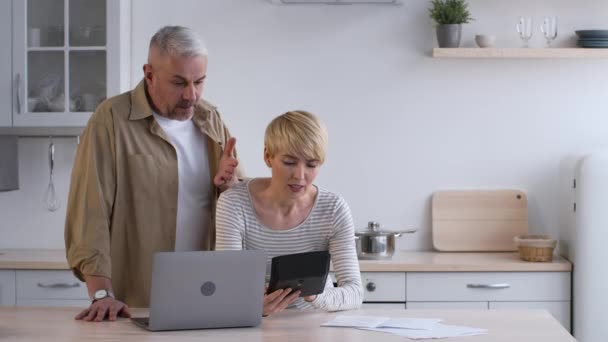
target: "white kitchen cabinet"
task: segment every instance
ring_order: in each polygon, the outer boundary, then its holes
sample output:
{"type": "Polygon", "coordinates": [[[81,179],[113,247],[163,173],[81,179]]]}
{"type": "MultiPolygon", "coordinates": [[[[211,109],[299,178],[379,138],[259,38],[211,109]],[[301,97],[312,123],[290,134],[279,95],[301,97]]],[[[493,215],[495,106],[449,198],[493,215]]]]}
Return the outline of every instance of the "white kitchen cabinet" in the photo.
{"type": "Polygon", "coordinates": [[[16,298],[15,297],[15,270],[0,270],[0,306],[14,306],[16,298]]]}
{"type": "Polygon", "coordinates": [[[86,284],[76,279],[70,270],[17,270],[16,275],[16,306],[82,306],[86,307],[90,304],[86,284]]]}
{"type": "Polygon", "coordinates": [[[364,309],[405,309],[406,307],[404,303],[365,303],[365,301],[362,305],[363,310],[364,309]]]}
{"type": "Polygon", "coordinates": [[[5,43],[5,47],[6,48],[0,50],[0,127],[8,127],[12,125],[12,95],[12,67],[11,69],[12,59],[11,50],[6,47],[9,46],[12,39],[11,1],[5,0],[0,0],[0,41],[5,43]]]}
{"type": "MultiPolygon", "coordinates": [[[[373,304],[384,308],[393,307],[397,307],[405,309],[405,297],[406,293],[405,289],[406,283],[406,274],[402,272],[361,272],[361,278],[364,291],[364,306],[368,304],[373,304]]],[[[335,274],[331,271],[330,276],[333,282],[336,283],[335,274]]]]}
{"type": "Polygon", "coordinates": [[[364,291],[364,302],[372,302],[405,303],[406,297],[406,277],[405,273],[399,272],[362,272],[361,275],[362,283],[364,291]]]}
{"type": "Polygon", "coordinates": [[[11,78],[12,109],[0,114],[0,122],[5,126],[10,118],[13,127],[84,127],[94,108],[105,98],[115,95],[128,88],[129,32],[130,1],[112,0],[12,0],[12,65],[11,78]]]}
{"type": "Polygon", "coordinates": [[[571,279],[571,272],[412,272],[407,274],[406,281],[406,288],[407,308],[431,308],[436,309],[447,308],[478,308],[501,309],[513,308],[546,309],[555,316],[565,328],[570,329],[571,279]]]}

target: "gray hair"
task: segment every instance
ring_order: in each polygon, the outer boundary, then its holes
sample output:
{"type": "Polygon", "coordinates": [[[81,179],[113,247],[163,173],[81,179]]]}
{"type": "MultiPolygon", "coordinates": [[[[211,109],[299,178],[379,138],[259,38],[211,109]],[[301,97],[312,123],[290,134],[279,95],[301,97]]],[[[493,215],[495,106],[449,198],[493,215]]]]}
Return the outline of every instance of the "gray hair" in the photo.
{"type": "Polygon", "coordinates": [[[183,57],[204,56],[208,56],[208,51],[201,37],[193,30],[189,28],[181,26],[165,26],[158,30],[151,39],[149,48],[157,47],[161,55],[179,56],[183,57]]]}

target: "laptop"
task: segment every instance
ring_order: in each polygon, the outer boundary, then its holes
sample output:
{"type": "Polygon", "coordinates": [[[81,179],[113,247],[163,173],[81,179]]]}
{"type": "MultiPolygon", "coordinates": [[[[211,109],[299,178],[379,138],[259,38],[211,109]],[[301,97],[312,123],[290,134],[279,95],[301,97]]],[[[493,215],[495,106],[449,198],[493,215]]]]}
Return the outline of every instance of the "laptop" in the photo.
{"type": "Polygon", "coordinates": [[[258,326],[261,322],[262,314],[266,264],[266,251],[240,250],[234,251],[157,252],[154,256],[150,300],[149,317],[130,318],[133,322],[139,326],[151,331],[241,327],[258,326]]]}

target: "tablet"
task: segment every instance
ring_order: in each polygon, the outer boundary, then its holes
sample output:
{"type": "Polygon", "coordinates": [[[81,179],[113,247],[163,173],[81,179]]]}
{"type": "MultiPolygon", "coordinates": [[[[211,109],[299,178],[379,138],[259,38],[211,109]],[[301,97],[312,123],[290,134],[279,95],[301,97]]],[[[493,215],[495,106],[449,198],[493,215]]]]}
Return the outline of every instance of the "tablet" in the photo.
{"type": "Polygon", "coordinates": [[[272,258],[271,269],[271,275],[267,293],[271,293],[279,289],[283,289],[290,288],[294,291],[301,290],[300,297],[321,294],[324,290],[330,266],[330,253],[326,251],[318,251],[316,252],[309,252],[286,255],[279,256],[272,258]]]}

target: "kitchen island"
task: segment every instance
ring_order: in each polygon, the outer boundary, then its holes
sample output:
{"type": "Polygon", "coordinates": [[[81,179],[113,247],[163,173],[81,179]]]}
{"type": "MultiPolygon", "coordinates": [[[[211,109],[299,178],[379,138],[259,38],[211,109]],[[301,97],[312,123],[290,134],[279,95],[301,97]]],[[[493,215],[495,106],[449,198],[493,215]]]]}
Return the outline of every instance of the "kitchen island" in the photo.
{"type": "MultiPolygon", "coordinates": [[[[396,317],[427,318],[440,318],[444,324],[462,325],[489,330],[487,334],[475,336],[446,338],[446,342],[468,341],[475,342],[571,342],[576,341],[549,313],[543,310],[506,311],[484,310],[379,310],[365,309],[334,313],[314,311],[288,310],[274,316],[264,318],[260,326],[252,328],[217,329],[159,332],[148,332],[136,326],[128,319],[122,318],[115,322],[91,323],[72,319],[80,310],[75,308],[42,308],[0,307],[0,340],[16,340],[20,341],[43,340],[74,341],[94,340],[115,341],[121,340],[134,341],[236,341],[240,342],[261,341],[334,341],[366,342],[375,339],[386,341],[408,341],[409,339],[389,334],[348,328],[328,327],[320,327],[321,323],[328,321],[338,315],[372,315],[396,317]]],[[[139,316],[148,314],[145,309],[133,309],[134,315],[139,316]]]]}

